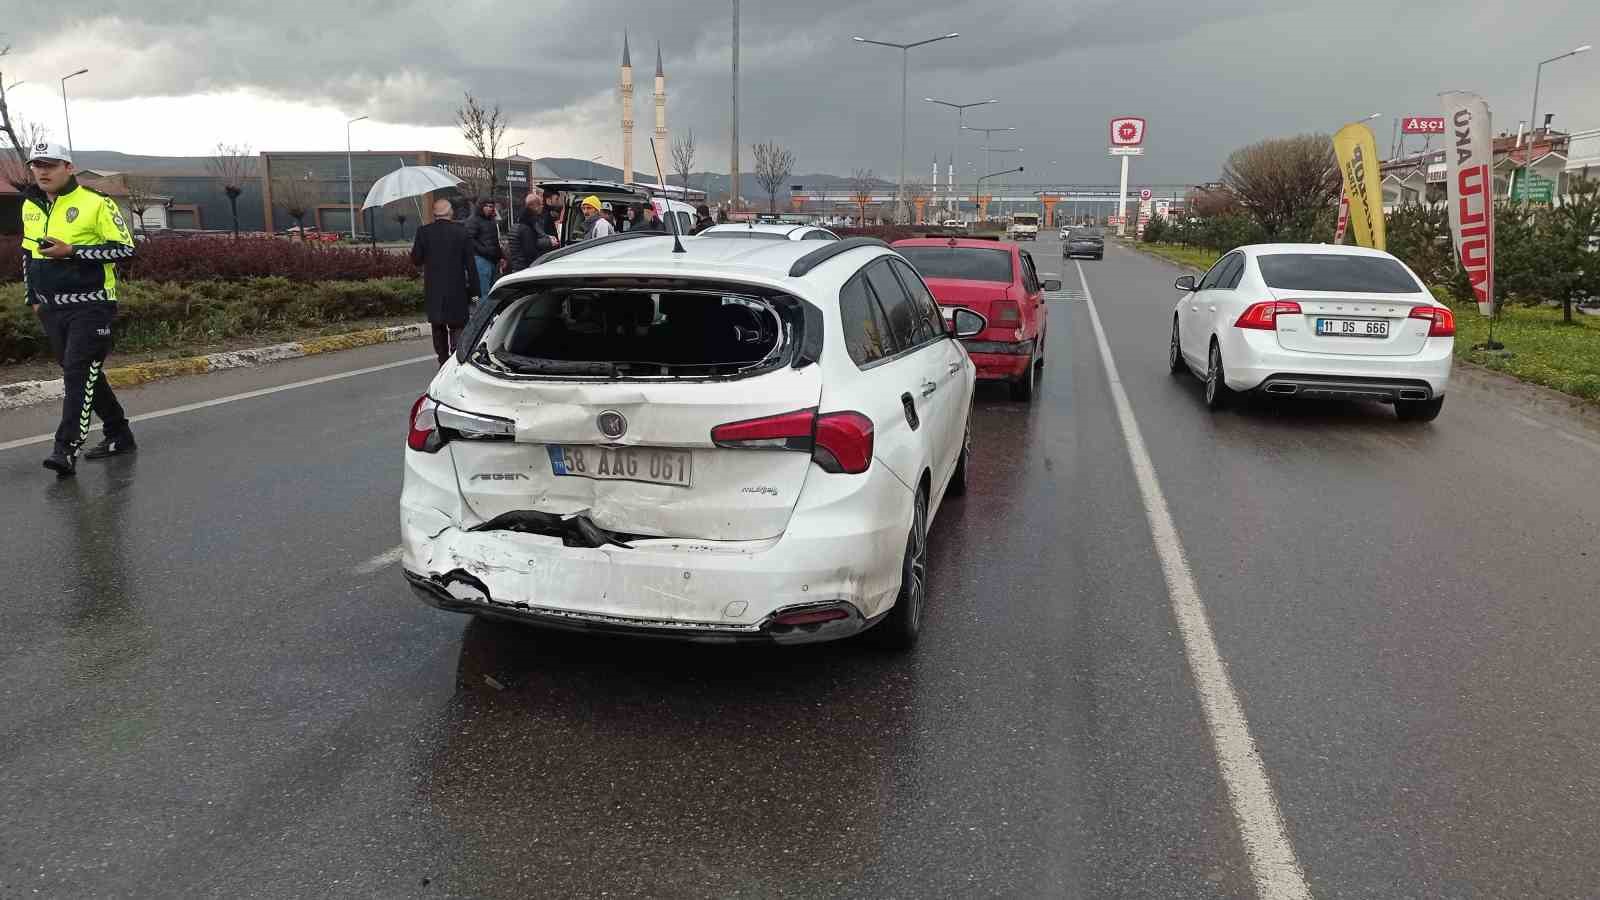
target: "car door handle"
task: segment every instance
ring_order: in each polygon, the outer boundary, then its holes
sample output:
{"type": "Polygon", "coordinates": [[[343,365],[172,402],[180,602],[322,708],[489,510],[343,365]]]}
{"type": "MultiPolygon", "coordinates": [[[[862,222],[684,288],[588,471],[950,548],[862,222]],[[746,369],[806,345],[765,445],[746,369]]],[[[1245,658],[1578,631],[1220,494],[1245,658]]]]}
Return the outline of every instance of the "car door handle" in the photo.
{"type": "Polygon", "coordinates": [[[924,397],[928,397],[937,391],[939,385],[935,382],[927,381],[922,384],[921,391],[921,395],[924,397]]]}
{"type": "Polygon", "coordinates": [[[949,364],[948,370],[949,374],[956,374],[960,372],[964,365],[960,362],[953,362],[949,364]]]}

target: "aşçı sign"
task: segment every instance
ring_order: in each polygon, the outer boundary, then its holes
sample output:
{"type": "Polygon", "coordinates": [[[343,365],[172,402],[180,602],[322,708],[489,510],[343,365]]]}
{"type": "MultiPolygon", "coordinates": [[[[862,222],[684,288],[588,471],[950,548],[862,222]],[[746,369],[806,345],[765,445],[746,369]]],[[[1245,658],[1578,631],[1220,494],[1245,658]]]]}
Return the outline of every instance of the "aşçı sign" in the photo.
{"type": "Polygon", "coordinates": [[[1401,120],[1401,132],[1407,134],[1445,134],[1445,117],[1441,116],[1434,117],[1430,116],[1407,116],[1401,120]]]}

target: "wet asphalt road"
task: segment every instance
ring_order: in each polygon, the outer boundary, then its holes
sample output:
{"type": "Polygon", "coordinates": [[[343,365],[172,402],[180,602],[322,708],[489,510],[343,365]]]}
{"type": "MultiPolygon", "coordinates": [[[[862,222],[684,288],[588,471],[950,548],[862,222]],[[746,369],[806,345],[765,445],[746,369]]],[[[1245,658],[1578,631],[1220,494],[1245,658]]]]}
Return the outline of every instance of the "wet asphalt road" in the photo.
{"type": "MultiPolygon", "coordinates": [[[[11,576],[0,615],[0,897],[45,896],[1252,896],[1251,873],[1199,708],[1083,300],[1054,302],[1043,390],[1030,407],[982,390],[976,412],[974,489],[933,524],[932,606],[918,651],[900,658],[857,645],[735,650],[540,633],[437,612],[415,603],[381,555],[394,545],[403,417],[430,372],[423,362],[140,422],[141,454],[57,483],[38,467],[41,446],[0,450],[0,529],[11,576]]],[[[1213,416],[1200,406],[1198,382],[1164,372],[1174,268],[1117,248],[1082,267],[1302,866],[1315,893],[1327,896],[1583,895],[1600,883],[1600,724],[1595,703],[1600,625],[1600,431],[1481,378],[1460,380],[1435,424],[1402,425],[1378,405],[1257,406],[1213,416]]],[[[124,399],[141,412],[421,354],[414,343],[148,387],[124,399]]],[[[0,413],[0,443],[45,431],[38,410],[0,413]]],[[[1030,250],[1075,290],[1078,272],[1047,239],[1030,250]]]]}

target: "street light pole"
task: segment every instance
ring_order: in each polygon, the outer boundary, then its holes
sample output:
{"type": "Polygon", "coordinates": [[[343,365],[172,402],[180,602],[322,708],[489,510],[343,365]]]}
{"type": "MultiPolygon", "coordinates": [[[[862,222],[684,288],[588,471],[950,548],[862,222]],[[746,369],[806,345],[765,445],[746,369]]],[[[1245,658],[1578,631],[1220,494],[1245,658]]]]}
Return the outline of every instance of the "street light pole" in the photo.
{"type": "Polygon", "coordinates": [[[350,235],[353,243],[356,239],[356,224],[353,194],[353,156],[351,140],[351,126],[357,122],[368,119],[368,116],[364,115],[347,121],[347,183],[350,229],[350,235]]]}
{"type": "Polygon", "coordinates": [[[1023,165],[1018,167],[998,172],[994,172],[987,175],[979,176],[976,181],[975,192],[975,196],[981,192],[981,185],[983,180],[1013,173],[1019,173],[1024,171],[1023,165]]]}
{"type": "Polygon", "coordinates": [[[69,153],[73,153],[73,144],[66,82],[70,78],[85,74],[90,70],[83,68],[67,75],[60,79],[66,133],[69,153]]]}
{"type": "MultiPolygon", "coordinates": [[[[1005,148],[985,146],[979,149],[985,150],[987,155],[994,152],[1007,153],[1019,153],[1024,152],[1024,148],[1020,147],[1005,147],[1005,148]]],[[[1002,199],[1000,211],[1003,216],[1007,210],[1002,199]]],[[[1009,190],[1009,180],[1002,187],[1002,189],[1009,190]]],[[[1011,171],[1021,171],[1021,166],[1017,169],[1011,171]]]]}
{"type": "MultiPolygon", "coordinates": [[[[1014,132],[1018,129],[1014,127],[988,128],[981,128],[961,125],[964,130],[970,130],[984,133],[986,145],[992,140],[992,134],[998,132],[1014,132]]],[[[986,155],[985,166],[986,169],[992,169],[992,159],[986,155]]]]}
{"type": "MultiPolygon", "coordinates": [[[[958,127],[951,164],[954,172],[959,173],[959,149],[962,130],[965,130],[964,121],[964,109],[1000,102],[993,98],[962,104],[929,97],[924,97],[925,101],[956,109],[958,113],[958,127]]],[[[954,196],[955,211],[959,219],[960,191],[952,184],[952,192],[954,196]]]]}
{"type": "Polygon", "coordinates": [[[1537,109],[1538,97],[1542,75],[1542,68],[1545,64],[1576,55],[1590,50],[1592,45],[1585,44],[1565,53],[1541,61],[1536,68],[1536,80],[1528,126],[1530,149],[1532,144],[1532,132],[1537,126],[1537,109]]]}
{"type": "Polygon", "coordinates": [[[914,48],[941,41],[959,37],[959,33],[951,33],[941,36],[909,43],[900,43],[869,39],[858,35],[852,38],[855,42],[880,45],[901,50],[902,54],[902,122],[899,165],[899,185],[897,191],[897,202],[896,215],[897,221],[904,212],[905,202],[905,174],[907,143],[907,130],[908,112],[907,105],[908,66],[909,50],[914,48]]]}

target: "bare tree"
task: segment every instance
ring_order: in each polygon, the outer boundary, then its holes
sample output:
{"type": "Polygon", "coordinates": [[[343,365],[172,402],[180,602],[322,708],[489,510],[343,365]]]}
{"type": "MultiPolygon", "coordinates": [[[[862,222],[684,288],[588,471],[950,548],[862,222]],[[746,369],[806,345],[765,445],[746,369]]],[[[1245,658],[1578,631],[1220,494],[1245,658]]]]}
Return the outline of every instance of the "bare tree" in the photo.
{"type": "Polygon", "coordinates": [[[864,224],[866,217],[866,205],[871,202],[873,189],[876,183],[876,179],[871,169],[855,169],[849,180],[850,195],[853,202],[858,206],[859,212],[858,224],[864,224]]]}
{"type": "Polygon", "coordinates": [[[793,169],[795,158],[793,152],[771,141],[752,145],[755,156],[755,173],[757,181],[769,195],[769,212],[776,212],[776,194],[788,179],[793,169]]]}
{"type": "MultiPolygon", "coordinates": [[[[916,178],[911,178],[906,181],[904,191],[905,202],[915,216],[916,212],[916,205],[919,200],[923,201],[924,215],[926,210],[926,198],[931,197],[931,189],[926,179],[916,178]]],[[[914,224],[922,224],[920,221],[914,224]]]]}
{"type": "Polygon", "coordinates": [[[246,183],[254,176],[255,164],[249,144],[237,145],[218,143],[215,155],[208,162],[208,167],[229,200],[232,217],[234,239],[238,238],[239,228],[237,203],[246,183]]]}
{"type": "Polygon", "coordinates": [[[318,193],[309,171],[304,178],[283,177],[274,179],[272,183],[272,190],[275,202],[283,207],[297,225],[301,239],[305,240],[304,219],[317,199],[318,193]]]}
{"type": "Polygon", "coordinates": [[[474,205],[494,199],[498,185],[497,164],[502,138],[507,127],[498,104],[488,109],[467,91],[464,105],[457,109],[457,120],[460,131],[478,164],[472,173],[460,173],[474,197],[474,205]]]}
{"type": "Polygon", "coordinates": [[[686,198],[689,185],[689,181],[696,154],[696,141],[694,133],[692,128],[672,142],[671,153],[674,170],[681,178],[686,198]]]}
{"type": "Polygon", "coordinates": [[[47,140],[49,135],[48,129],[39,123],[26,120],[19,115],[9,115],[10,121],[7,131],[7,140],[11,145],[8,149],[0,150],[0,175],[17,190],[21,191],[33,185],[33,180],[27,168],[29,149],[35,144],[47,140]],[[15,138],[13,143],[10,132],[14,128],[15,138]]]}
{"type": "MultiPolygon", "coordinates": [[[[38,122],[30,123],[13,109],[4,91],[5,80],[4,68],[0,66],[0,133],[4,138],[4,146],[0,146],[0,174],[15,190],[22,191],[32,186],[33,182],[26,165],[29,148],[47,137],[47,131],[38,122]]],[[[10,52],[10,45],[0,45],[0,60],[10,52]]]]}
{"type": "Polygon", "coordinates": [[[1264,230],[1268,239],[1307,239],[1314,219],[1337,201],[1342,184],[1331,140],[1327,134],[1308,134],[1280,139],[1270,139],[1233,151],[1222,171],[1222,183],[1264,230]]]}
{"type": "Polygon", "coordinates": [[[122,179],[126,190],[129,209],[133,214],[134,224],[139,231],[147,231],[144,216],[148,209],[158,204],[155,179],[149,175],[124,174],[122,179]]]}

